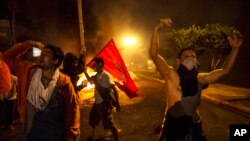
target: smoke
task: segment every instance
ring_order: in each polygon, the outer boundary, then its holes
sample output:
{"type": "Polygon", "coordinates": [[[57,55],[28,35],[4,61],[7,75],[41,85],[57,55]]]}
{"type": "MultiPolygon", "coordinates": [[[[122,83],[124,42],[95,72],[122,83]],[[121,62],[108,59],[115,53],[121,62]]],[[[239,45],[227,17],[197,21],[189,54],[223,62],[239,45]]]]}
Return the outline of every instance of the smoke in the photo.
{"type": "MultiPolygon", "coordinates": [[[[122,46],[120,40],[125,32],[131,32],[141,34],[141,45],[144,49],[149,47],[150,39],[153,26],[159,18],[172,17],[174,24],[173,28],[179,28],[191,26],[192,24],[200,25],[208,23],[220,23],[232,26],[239,23],[239,16],[242,19],[246,19],[241,12],[242,2],[232,0],[226,1],[220,1],[210,0],[206,1],[192,0],[115,0],[82,0],[83,6],[83,15],[85,42],[87,51],[87,55],[95,55],[109,40],[113,38],[117,44],[118,48],[122,46]],[[225,11],[221,11],[222,8],[225,11]]],[[[72,52],[78,54],[80,46],[79,33],[77,6],[77,0],[16,0],[18,7],[16,10],[16,27],[17,41],[21,41],[29,39],[39,40],[45,43],[51,43],[61,46],[65,52],[72,52]]],[[[245,5],[245,9],[249,9],[245,5]]]]}
{"type": "MultiPolygon", "coordinates": [[[[19,8],[14,10],[16,14],[15,21],[15,28],[16,38],[17,42],[22,42],[26,40],[35,40],[40,41],[46,44],[51,43],[61,47],[65,53],[70,52],[74,53],[79,55],[80,46],[79,31],[79,26],[77,4],[77,0],[35,0],[37,1],[29,0],[16,0],[16,4],[19,8]]],[[[85,41],[85,45],[87,49],[87,54],[88,56],[96,54],[98,50],[103,47],[105,43],[109,41],[114,35],[113,26],[113,22],[112,18],[107,15],[99,15],[93,11],[93,0],[82,0],[83,16],[85,41]]]]}
{"type": "Polygon", "coordinates": [[[53,1],[45,0],[39,0],[35,1],[31,0],[22,0],[22,3],[17,3],[19,8],[16,12],[16,32],[17,42],[21,42],[25,40],[37,40],[42,42],[46,44],[51,43],[59,46],[66,52],[70,52],[77,53],[79,49],[79,42],[78,38],[79,35],[77,19],[77,10],[76,3],[69,0],[51,0],[53,1]]]}

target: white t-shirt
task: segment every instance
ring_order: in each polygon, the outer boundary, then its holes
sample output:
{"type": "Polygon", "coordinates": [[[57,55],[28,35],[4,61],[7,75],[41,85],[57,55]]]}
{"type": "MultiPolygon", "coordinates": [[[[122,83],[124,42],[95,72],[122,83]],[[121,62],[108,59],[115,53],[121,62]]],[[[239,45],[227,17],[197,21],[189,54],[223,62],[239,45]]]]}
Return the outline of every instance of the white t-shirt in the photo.
{"type": "MultiPolygon", "coordinates": [[[[96,79],[98,84],[103,87],[105,88],[109,88],[113,83],[114,85],[114,83],[109,75],[103,71],[102,73],[96,75],[96,79]]],[[[95,94],[94,92],[95,99],[95,103],[97,104],[101,104],[99,103],[103,102],[103,100],[100,94],[97,90],[98,89],[95,89],[95,94]]]]}

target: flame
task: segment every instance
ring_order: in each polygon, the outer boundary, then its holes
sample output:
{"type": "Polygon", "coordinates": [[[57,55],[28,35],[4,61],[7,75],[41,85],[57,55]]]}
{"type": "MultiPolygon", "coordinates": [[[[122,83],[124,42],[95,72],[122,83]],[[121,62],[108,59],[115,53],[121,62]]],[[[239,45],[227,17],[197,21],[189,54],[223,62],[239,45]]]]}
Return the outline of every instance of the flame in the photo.
{"type": "MultiPolygon", "coordinates": [[[[87,86],[82,89],[91,89],[95,87],[94,84],[89,83],[87,80],[86,75],[85,77],[84,73],[81,73],[79,76],[80,78],[77,83],[77,86],[81,85],[82,83],[86,85],[87,86]]],[[[96,72],[95,72],[91,69],[88,68],[87,70],[87,74],[88,73],[90,77],[96,74],[96,72]]]]}

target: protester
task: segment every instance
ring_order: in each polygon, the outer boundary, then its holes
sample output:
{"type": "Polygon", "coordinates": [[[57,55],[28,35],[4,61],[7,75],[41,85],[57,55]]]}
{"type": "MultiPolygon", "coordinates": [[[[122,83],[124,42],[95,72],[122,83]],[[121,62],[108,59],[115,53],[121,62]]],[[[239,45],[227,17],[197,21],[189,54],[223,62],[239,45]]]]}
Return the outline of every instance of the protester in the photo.
{"type": "Polygon", "coordinates": [[[20,71],[25,75],[17,78],[24,80],[19,83],[19,87],[23,87],[22,90],[26,90],[24,94],[20,99],[23,103],[24,108],[22,112],[26,113],[24,124],[24,132],[23,141],[74,141],[79,136],[80,118],[80,114],[77,96],[75,92],[72,84],[69,77],[61,73],[58,69],[63,60],[64,55],[62,50],[60,48],[53,45],[48,45],[43,48],[38,63],[36,64],[30,62],[19,58],[20,54],[25,53],[29,48],[34,46],[39,47],[40,43],[32,41],[28,41],[16,45],[10,49],[6,51],[5,58],[6,62],[9,64],[10,68],[20,75],[20,71]]]}
{"type": "Polygon", "coordinates": [[[3,118],[4,125],[3,125],[2,129],[7,129],[14,130],[13,121],[15,117],[15,107],[17,96],[17,77],[13,75],[11,75],[11,84],[12,86],[10,91],[4,95],[2,95],[1,101],[1,105],[0,108],[5,112],[0,112],[2,113],[2,117],[0,118],[3,118]]]}
{"type": "MultiPolygon", "coordinates": [[[[3,115],[6,113],[4,109],[5,105],[4,98],[7,94],[8,93],[10,92],[12,86],[11,81],[11,75],[10,70],[8,66],[2,58],[3,57],[1,51],[0,54],[0,111],[1,115],[3,115]]],[[[4,122],[6,122],[4,118],[4,116],[1,116],[0,119],[0,127],[1,129],[5,129],[6,123],[4,122]]]]}
{"type": "Polygon", "coordinates": [[[0,54],[0,84],[1,82],[0,89],[0,96],[2,96],[9,92],[11,88],[11,75],[10,70],[8,66],[4,61],[3,59],[2,61],[2,56],[3,58],[1,51],[0,54]]]}
{"type": "Polygon", "coordinates": [[[78,58],[77,56],[72,53],[67,53],[65,56],[63,63],[63,69],[59,70],[63,73],[69,76],[76,92],[78,93],[79,91],[85,87],[86,87],[86,83],[85,85],[84,80],[82,83],[78,84],[79,78],[80,80],[79,76],[82,72],[83,73],[85,65],[82,59],[78,58]]]}
{"type": "MultiPolygon", "coordinates": [[[[31,52],[33,47],[36,47],[42,49],[44,45],[42,43],[34,41],[27,41],[20,43],[16,44],[12,47],[7,50],[2,54],[2,58],[8,65],[11,71],[18,79],[18,87],[19,85],[18,92],[17,90],[19,97],[18,95],[17,106],[18,118],[21,123],[24,123],[25,117],[26,97],[28,89],[27,85],[28,81],[29,70],[36,64],[34,63],[30,63],[34,60],[31,52]]],[[[36,62],[38,61],[33,61],[36,62]]]]}
{"type": "Polygon", "coordinates": [[[89,82],[95,84],[95,94],[94,92],[95,101],[89,114],[89,122],[90,130],[89,137],[87,141],[93,141],[94,134],[95,130],[95,127],[102,121],[104,129],[106,130],[110,128],[112,132],[115,140],[119,141],[118,131],[113,121],[113,106],[115,106],[117,111],[120,111],[120,107],[118,98],[118,94],[113,82],[111,80],[110,76],[106,73],[105,73],[103,69],[104,65],[104,60],[101,58],[99,58],[98,57],[94,59],[94,68],[97,73],[95,76],[90,77],[86,71],[86,69],[84,72],[89,82]],[[110,95],[112,92],[111,90],[113,90],[113,94],[114,94],[115,100],[110,95]]]}
{"type": "Polygon", "coordinates": [[[159,31],[164,27],[170,27],[173,21],[169,18],[165,19],[161,19],[154,27],[152,36],[151,40],[150,53],[151,57],[155,64],[157,69],[165,81],[166,99],[167,103],[164,122],[163,121],[162,129],[160,137],[160,141],[167,140],[169,141],[184,140],[188,138],[195,141],[202,141],[206,139],[201,127],[201,118],[197,109],[199,105],[200,101],[200,92],[203,86],[214,82],[223,76],[229,73],[234,63],[240,47],[243,41],[241,33],[238,31],[234,31],[234,34],[228,37],[229,42],[232,48],[232,50],[224,64],[222,68],[214,70],[210,72],[200,73],[198,71],[198,62],[196,56],[195,50],[191,48],[185,48],[179,52],[176,63],[178,67],[176,72],[173,67],[169,65],[159,53],[159,31]]]}

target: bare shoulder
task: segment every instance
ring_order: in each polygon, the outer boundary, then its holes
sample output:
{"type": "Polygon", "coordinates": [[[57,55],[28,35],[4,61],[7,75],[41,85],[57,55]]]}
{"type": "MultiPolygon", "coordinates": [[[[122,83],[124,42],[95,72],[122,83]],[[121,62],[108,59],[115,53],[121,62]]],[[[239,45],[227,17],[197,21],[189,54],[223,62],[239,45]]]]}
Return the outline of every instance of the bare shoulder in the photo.
{"type": "Polygon", "coordinates": [[[204,83],[206,83],[206,78],[209,74],[210,73],[202,72],[200,74],[199,72],[197,78],[199,82],[204,83]]]}
{"type": "Polygon", "coordinates": [[[177,73],[173,68],[172,66],[168,66],[169,68],[165,70],[168,70],[162,73],[162,78],[163,76],[164,80],[170,80],[179,79],[179,77],[177,73]]]}

